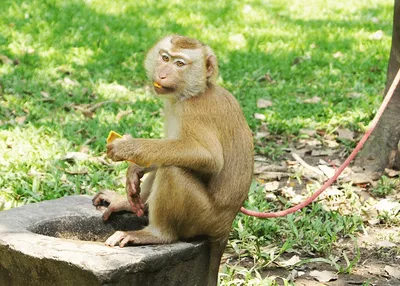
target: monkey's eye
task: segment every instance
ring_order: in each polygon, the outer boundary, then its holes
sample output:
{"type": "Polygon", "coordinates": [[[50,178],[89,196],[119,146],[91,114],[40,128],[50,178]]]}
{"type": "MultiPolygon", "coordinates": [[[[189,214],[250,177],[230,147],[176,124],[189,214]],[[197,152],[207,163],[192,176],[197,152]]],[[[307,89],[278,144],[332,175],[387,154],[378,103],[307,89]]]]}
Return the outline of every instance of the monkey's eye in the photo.
{"type": "Polygon", "coordinates": [[[169,56],[165,54],[162,54],[161,56],[163,61],[166,62],[170,61],[169,60],[169,56]]]}
{"type": "Polygon", "coordinates": [[[182,67],[186,64],[182,61],[176,61],[175,63],[178,67],[182,67]]]}

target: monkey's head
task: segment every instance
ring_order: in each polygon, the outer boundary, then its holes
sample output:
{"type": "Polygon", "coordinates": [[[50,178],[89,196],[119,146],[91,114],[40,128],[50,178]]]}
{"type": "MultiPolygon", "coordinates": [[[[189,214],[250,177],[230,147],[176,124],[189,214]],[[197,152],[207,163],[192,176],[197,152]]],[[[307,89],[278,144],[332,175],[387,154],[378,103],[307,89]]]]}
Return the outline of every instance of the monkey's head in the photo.
{"type": "Polygon", "coordinates": [[[205,91],[207,87],[212,86],[215,82],[218,72],[218,68],[216,56],[211,49],[200,41],[186,37],[177,35],[168,36],[159,41],[148,53],[145,60],[145,67],[148,77],[153,82],[154,89],[157,94],[178,99],[188,98],[199,95],[205,91]]]}

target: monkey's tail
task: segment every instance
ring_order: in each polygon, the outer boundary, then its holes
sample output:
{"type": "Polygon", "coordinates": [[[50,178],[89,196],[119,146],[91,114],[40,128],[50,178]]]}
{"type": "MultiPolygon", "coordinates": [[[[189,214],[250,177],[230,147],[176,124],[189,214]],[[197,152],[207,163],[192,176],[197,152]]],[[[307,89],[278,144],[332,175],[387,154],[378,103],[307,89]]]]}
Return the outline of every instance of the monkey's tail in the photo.
{"type": "Polygon", "coordinates": [[[399,83],[400,79],[400,69],[399,69],[381,105],[374,118],[371,122],[369,128],[359,142],[355,148],[349,156],[345,161],[336,171],[333,177],[326,181],[322,187],[311,196],[301,203],[295,206],[285,210],[277,212],[267,213],[248,210],[243,207],[239,210],[244,214],[260,218],[272,218],[284,216],[297,211],[303,208],[308,205],[312,202],[324,191],[335,182],[338,177],[354,158],[361,149],[376,126],[388,104],[393,95],[395,90],[399,83]]]}

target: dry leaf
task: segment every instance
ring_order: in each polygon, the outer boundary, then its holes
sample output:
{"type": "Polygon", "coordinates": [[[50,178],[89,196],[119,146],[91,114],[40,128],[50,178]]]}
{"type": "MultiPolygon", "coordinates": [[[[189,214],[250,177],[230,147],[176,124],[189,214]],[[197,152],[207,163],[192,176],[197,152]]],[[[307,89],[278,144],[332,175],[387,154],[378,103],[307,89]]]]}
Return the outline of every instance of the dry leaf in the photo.
{"type": "Polygon", "coordinates": [[[330,271],[325,271],[327,270],[321,271],[313,270],[315,271],[311,271],[309,275],[313,277],[318,281],[324,283],[338,279],[338,275],[330,271]]]}
{"type": "Polygon", "coordinates": [[[254,139],[258,139],[265,138],[269,135],[269,132],[257,132],[254,137],[256,138],[254,139]]]}
{"type": "Polygon", "coordinates": [[[261,99],[263,98],[257,100],[257,107],[260,108],[265,108],[270,107],[274,104],[273,103],[272,101],[267,99],[261,99]]]}
{"type": "Polygon", "coordinates": [[[340,146],[339,143],[335,142],[337,141],[331,140],[323,140],[323,144],[327,146],[329,148],[336,148],[340,146]]]}
{"type": "Polygon", "coordinates": [[[351,98],[359,98],[364,97],[364,94],[356,92],[352,92],[347,95],[347,96],[351,98]]]}
{"type": "Polygon", "coordinates": [[[353,141],[354,139],[354,132],[353,132],[346,128],[340,128],[337,130],[338,134],[337,138],[343,140],[349,140],[353,141]]]}
{"type": "Polygon", "coordinates": [[[313,98],[303,100],[303,103],[309,103],[313,104],[318,103],[321,101],[321,98],[317,96],[316,96],[312,97],[313,98]]]}
{"type": "Polygon", "coordinates": [[[15,118],[16,123],[21,124],[22,124],[26,121],[27,117],[28,116],[20,116],[15,118]]]}
{"type": "Polygon", "coordinates": [[[76,171],[74,171],[64,170],[65,173],[73,175],[80,175],[87,174],[89,173],[87,169],[85,167],[84,169],[76,171]]]}
{"type": "Polygon", "coordinates": [[[79,152],[83,153],[88,154],[90,150],[89,146],[85,145],[88,144],[86,142],[84,143],[86,144],[80,147],[79,152]]]}
{"type": "Polygon", "coordinates": [[[70,79],[71,78],[65,77],[62,82],[67,85],[75,86],[79,84],[75,81],[70,79]]]}
{"type": "Polygon", "coordinates": [[[275,194],[271,193],[267,193],[265,196],[265,200],[269,202],[273,202],[277,201],[277,198],[275,194]]]}
{"type": "Polygon", "coordinates": [[[283,196],[288,198],[292,198],[296,196],[296,193],[294,192],[292,187],[284,187],[286,188],[282,188],[281,192],[283,196]]]}
{"type": "Polygon", "coordinates": [[[379,247],[386,248],[390,248],[398,246],[394,243],[386,240],[382,241],[379,241],[375,244],[379,247]]]}
{"type": "Polygon", "coordinates": [[[344,194],[343,191],[339,190],[337,187],[333,186],[329,187],[322,193],[326,196],[332,197],[336,196],[340,196],[344,194]]]}
{"type": "Polygon", "coordinates": [[[397,279],[400,279],[400,269],[397,267],[395,267],[387,265],[384,269],[388,274],[389,275],[397,279]]]}
{"type": "Polygon", "coordinates": [[[367,183],[372,184],[372,180],[370,176],[368,174],[362,173],[352,173],[347,176],[343,178],[343,182],[351,182],[354,184],[363,184],[367,183]]]}
{"type": "Polygon", "coordinates": [[[306,144],[307,146],[314,147],[322,145],[322,144],[319,140],[315,139],[303,139],[299,140],[299,143],[306,144]]]}
{"type": "Polygon", "coordinates": [[[68,152],[63,158],[63,160],[70,161],[84,161],[89,159],[91,157],[88,154],[80,152],[68,152]]]}
{"type": "Polygon", "coordinates": [[[4,55],[0,55],[0,59],[3,63],[3,64],[7,65],[6,64],[10,65],[14,63],[13,62],[11,59],[4,55]]]}
{"type": "Polygon", "coordinates": [[[255,113],[254,116],[255,119],[261,120],[265,120],[266,118],[267,117],[263,114],[255,113]]]}
{"type": "Polygon", "coordinates": [[[381,30],[379,30],[377,31],[369,37],[369,39],[374,40],[381,40],[383,38],[384,34],[385,33],[381,30]]]}
{"type": "Polygon", "coordinates": [[[380,219],[374,218],[376,219],[371,219],[367,221],[370,226],[371,224],[371,226],[380,224],[380,219]]]}
{"type": "Polygon", "coordinates": [[[122,117],[124,117],[128,115],[132,114],[133,111],[131,110],[123,110],[125,111],[120,111],[116,116],[117,121],[120,121],[122,117]]]}
{"type": "Polygon", "coordinates": [[[260,174],[266,172],[285,172],[287,171],[287,167],[286,166],[272,165],[270,163],[262,161],[256,161],[254,165],[254,174],[260,174]]]}
{"type": "Polygon", "coordinates": [[[301,195],[297,195],[297,193],[294,197],[289,200],[289,201],[292,205],[296,205],[304,201],[305,199],[305,197],[301,195]]]}
{"type": "Polygon", "coordinates": [[[318,168],[329,178],[333,177],[334,173],[335,175],[335,170],[332,168],[326,165],[318,165],[318,168]]]}
{"type": "Polygon", "coordinates": [[[272,79],[272,77],[267,73],[261,77],[256,81],[261,82],[266,82],[264,81],[271,83],[275,83],[276,81],[272,79]]]}
{"type": "Polygon", "coordinates": [[[333,55],[334,58],[339,58],[343,57],[343,54],[339,51],[334,54],[333,55]]]}
{"type": "Polygon", "coordinates": [[[385,173],[386,173],[388,177],[393,178],[391,177],[396,177],[400,175],[400,171],[395,170],[391,169],[385,169],[385,173]]]}
{"type": "Polygon", "coordinates": [[[308,129],[300,129],[300,134],[305,134],[311,137],[315,136],[316,134],[316,130],[308,129]]]}
{"type": "Polygon", "coordinates": [[[264,189],[265,191],[269,191],[269,192],[277,190],[279,187],[279,183],[280,185],[279,181],[272,181],[274,182],[269,182],[264,185],[264,189]]]}
{"type": "Polygon", "coordinates": [[[385,213],[390,213],[394,214],[398,212],[400,209],[400,203],[389,199],[382,199],[384,200],[380,200],[376,205],[375,203],[374,207],[378,212],[385,213]]]}
{"type": "Polygon", "coordinates": [[[282,178],[286,178],[290,176],[290,174],[289,173],[281,172],[266,172],[259,175],[259,179],[262,179],[267,181],[276,180],[280,180],[282,178]]]}
{"type": "Polygon", "coordinates": [[[45,98],[49,98],[50,97],[49,93],[45,92],[46,91],[41,91],[40,94],[45,98]]]}
{"type": "Polygon", "coordinates": [[[299,256],[297,255],[292,256],[289,260],[279,262],[279,266],[280,265],[284,267],[294,266],[296,264],[301,261],[299,256]]]}
{"type": "Polygon", "coordinates": [[[333,151],[328,149],[326,150],[320,149],[322,150],[312,150],[311,155],[311,156],[315,157],[320,156],[332,156],[334,152],[333,151]]]}

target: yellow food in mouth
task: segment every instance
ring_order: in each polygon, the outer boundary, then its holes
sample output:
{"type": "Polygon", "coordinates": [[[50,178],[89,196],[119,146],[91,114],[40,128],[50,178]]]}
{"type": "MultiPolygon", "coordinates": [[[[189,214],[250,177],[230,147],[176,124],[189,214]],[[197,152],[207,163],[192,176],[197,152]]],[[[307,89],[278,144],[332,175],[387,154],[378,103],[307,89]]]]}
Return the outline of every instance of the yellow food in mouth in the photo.
{"type": "Polygon", "coordinates": [[[162,88],[162,86],[155,82],[154,81],[153,85],[158,88],[162,88]]]}
{"type": "Polygon", "coordinates": [[[110,131],[108,136],[106,140],[107,143],[110,143],[116,139],[120,138],[123,136],[114,131],[110,131]]]}

